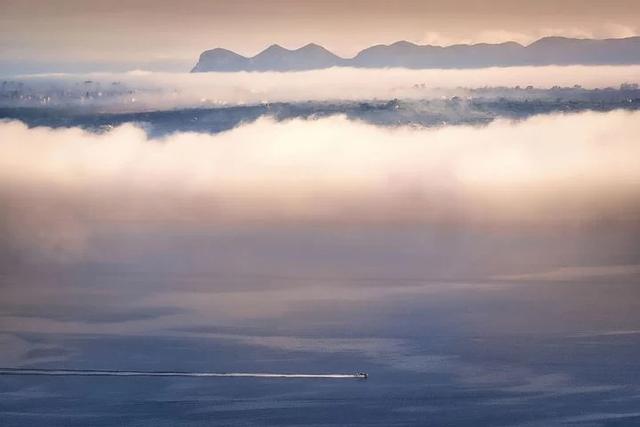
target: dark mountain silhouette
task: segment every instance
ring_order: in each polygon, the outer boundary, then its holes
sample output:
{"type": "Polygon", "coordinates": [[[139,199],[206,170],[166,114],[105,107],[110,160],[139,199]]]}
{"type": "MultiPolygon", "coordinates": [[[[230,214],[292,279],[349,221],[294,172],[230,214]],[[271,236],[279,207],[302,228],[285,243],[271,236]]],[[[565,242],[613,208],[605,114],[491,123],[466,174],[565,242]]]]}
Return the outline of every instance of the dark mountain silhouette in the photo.
{"type": "Polygon", "coordinates": [[[351,61],[353,66],[372,68],[396,67],[415,68],[471,68],[505,64],[511,58],[519,53],[524,47],[514,42],[498,44],[454,45],[447,47],[433,46],[429,45],[423,46],[403,41],[388,45],[379,45],[368,48],[360,52],[351,61]]]}
{"type": "Polygon", "coordinates": [[[495,66],[541,65],[609,65],[640,64],[640,37],[598,40],[592,39],[577,39],[562,37],[545,37],[527,46],[512,42],[493,44],[484,43],[469,45],[462,44],[444,47],[428,45],[418,45],[405,41],[401,41],[388,45],[377,45],[364,49],[351,59],[342,58],[316,44],[310,44],[298,49],[290,50],[274,44],[253,57],[246,57],[225,49],[219,48],[203,52],[192,72],[225,71],[289,71],[319,69],[337,66],[345,66],[367,68],[380,68],[399,67],[415,69],[442,68],[477,68],[495,66]]]}
{"type": "Polygon", "coordinates": [[[247,58],[229,50],[221,48],[218,48],[209,50],[201,54],[199,62],[191,72],[208,71],[236,71],[245,69],[247,66],[247,58]]]}
{"type": "Polygon", "coordinates": [[[284,71],[318,69],[327,68],[343,64],[344,60],[321,46],[312,43],[292,51],[276,44],[272,45],[254,57],[248,58],[220,48],[206,51],[202,53],[198,62],[191,72],[218,71],[284,71]]]}
{"type": "Polygon", "coordinates": [[[633,37],[621,39],[594,40],[590,39],[574,39],[559,37],[546,37],[533,43],[526,48],[527,60],[531,63],[558,64],[583,64],[587,65],[602,64],[640,64],[640,37],[633,37]]]}

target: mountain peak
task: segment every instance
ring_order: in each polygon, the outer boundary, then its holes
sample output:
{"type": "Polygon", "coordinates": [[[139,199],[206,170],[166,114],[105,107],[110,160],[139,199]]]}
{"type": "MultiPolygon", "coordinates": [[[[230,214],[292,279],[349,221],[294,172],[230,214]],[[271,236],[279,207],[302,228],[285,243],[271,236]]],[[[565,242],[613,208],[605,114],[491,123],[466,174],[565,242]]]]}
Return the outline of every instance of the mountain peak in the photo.
{"type": "Polygon", "coordinates": [[[226,55],[230,56],[243,57],[243,56],[235,52],[224,48],[218,47],[208,50],[204,51],[201,55],[201,57],[203,56],[215,54],[216,55],[226,55]]]}
{"type": "Polygon", "coordinates": [[[414,43],[405,40],[401,40],[401,41],[394,42],[393,44],[389,45],[389,47],[401,48],[405,48],[418,47],[418,45],[414,43]]]}
{"type": "Polygon", "coordinates": [[[315,43],[309,43],[304,46],[298,49],[299,50],[328,50],[322,46],[315,43]]]}
{"type": "Polygon", "coordinates": [[[546,36],[532,42],[527,46],[537,46],[553,44],[571,42],[588,40],[589,39],[574,38],[570,38],[562,36],[546,36]]]}
{"type": "Polygon", "coordinates": [[[273,43],[261,52],[258,55],[266,53],[275,53],[286,52],[290,52],[290,50],[285,48],[278,44],[273,43]]]}

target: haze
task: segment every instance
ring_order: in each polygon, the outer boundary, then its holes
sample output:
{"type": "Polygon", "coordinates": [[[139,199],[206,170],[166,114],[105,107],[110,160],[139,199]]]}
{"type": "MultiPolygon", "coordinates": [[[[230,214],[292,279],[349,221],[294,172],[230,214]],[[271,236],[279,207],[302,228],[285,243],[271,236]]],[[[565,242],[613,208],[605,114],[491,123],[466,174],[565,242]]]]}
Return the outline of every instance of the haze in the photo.
{"type": "Polygon", "coordinates": [[[640,3],[637,0],[0,0],[0,423],[2,426],[640,426],[640,3]],[[69,371],[266,373],[265,377],[65,376],[69,371]],[[443,45],[545,39],[526,47],[514,44],[455,46],[448,49],[397,42],[443,45]],[[357,60],[343,61],[316,44],[347,58],[367,46],[357,60]],[[258,58],[244,58],[276,43],[258,58]],[[335,380],[335,374],[369,373],[335,380]]]}
{"type": "Polygon", "coordinates": [[[441,45],[460,43],[515,41],[525,43],[550,35],[593,38],[626,37],[639,34],[640,4],[633,0],[581,0],[553,1],[506,0],[492,1],[463,0],[455,1],[432,0],[428,1],[406,0],[391,2],[376,0],[335,1],[255,0],[221,1],[187,0],[176,7],[175,2],[143,0],[125,1],[85,1],[1,0],[0,5],[0,66],[12,73],[63,71],[92,71],[144,69],[182,71],[190,69],[200,52],[215,47],[225,47],[251,56],[274,42],[293,49],[314,41],[343,56],[351,56],[364,47],[379,43],[390,43],[400,40],[441,45]]]}

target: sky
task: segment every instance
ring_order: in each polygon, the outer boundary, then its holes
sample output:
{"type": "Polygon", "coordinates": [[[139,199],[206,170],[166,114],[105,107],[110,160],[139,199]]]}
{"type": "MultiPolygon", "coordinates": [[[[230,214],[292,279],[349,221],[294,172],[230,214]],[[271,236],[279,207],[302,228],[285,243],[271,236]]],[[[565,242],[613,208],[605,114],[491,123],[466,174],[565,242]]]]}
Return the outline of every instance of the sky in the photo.
{"type": "Polygon", "coordinates": [[[0,0],[0,67],[17,72],[123,70],[142,69],[173,71],[188,71],[202,51],[216,47],[225,47],[246,55],[253,55],[274,42],[289,48],[297,48],[311,42],[318,43],[343,56],[351,56],[369,45],[407,40],[417,43],[444,45],[458,43],[514,41],[527,43],[546,35],[601,38],[633,36],[640,32],[640,2],[633,0],[429,0],[425,1],[407,0],[390,1],[374,0],[337,1],[333,0],[247,0],[225,1],[188,0],[178,3],[166,0],[97,1],[93,0],[0,0]]]}

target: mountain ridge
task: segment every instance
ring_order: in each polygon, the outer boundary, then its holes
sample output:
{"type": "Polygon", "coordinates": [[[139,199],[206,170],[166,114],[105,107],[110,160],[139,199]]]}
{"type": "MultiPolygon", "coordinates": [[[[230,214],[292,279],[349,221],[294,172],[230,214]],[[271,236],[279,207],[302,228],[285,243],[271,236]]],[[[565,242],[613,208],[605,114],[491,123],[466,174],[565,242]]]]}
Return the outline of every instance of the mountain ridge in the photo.
{"type": "Polygon", "coordinates": [[[640,64],[640,36],[621,38],[596,39],[573,38],[558,36],[547,36],[526,45],[511,41],[499,43],[456,44],[447,46],[421,45],[404,40],[398,41],[391,44],[380,44],[367,47],[350,58],[340,57],[322,46],[314,43],[309,43],[297,49],[288,49],[274,43],[254,56],[248,57],[220,47],[204,51],[191,72],[266,71],[301,71],[342,66],[362,68],[386,68],[397,67],[415,69],[444,68],[481,68],[495,66],[554,65],[623,65],[640,64]]]}

